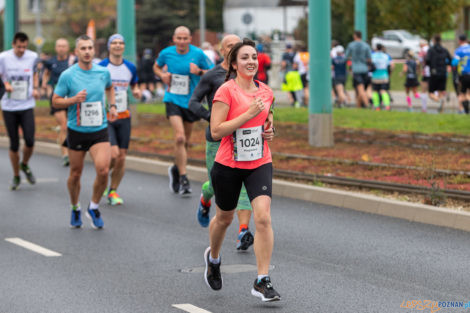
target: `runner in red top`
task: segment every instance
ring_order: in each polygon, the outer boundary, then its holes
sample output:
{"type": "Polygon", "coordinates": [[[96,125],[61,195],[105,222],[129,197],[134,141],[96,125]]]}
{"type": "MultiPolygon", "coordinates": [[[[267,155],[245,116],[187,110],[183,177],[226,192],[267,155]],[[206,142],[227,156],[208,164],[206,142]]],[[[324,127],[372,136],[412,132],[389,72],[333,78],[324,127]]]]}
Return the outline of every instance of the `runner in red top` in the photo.
{"type": "Polygon", "coordinates": [[[264,83],[254,80],[258,67],[258,55],[253,41],[244,38],[243,42],[237,43],[231,50],[228,58],[229,68],[226,78],[227,82],[220,87],[214,97],[210,124],[212,137],[216,140],[222,139],[211,174],[216,203],[216,215],[211,221],[209,230],[210,244],[204,254],[206,266],[204,275],[207,285],[214,290],[220,290],[222,286],[222,278],[220,272],[221,259],[219,255],[226,231],[232,221],[242,184],[244,184],[251,202],[256,230],[254,242],[254,251],[257,259],[258,277],[255,281],[251,293],[265,301],[273,301],[280,300],[280,295],[273,287],[269,275],[269,266],[274,242],[270,212],[272,189],[272,166],[271,155],[267,142],[273,139],[274,133],[271,108],[273,101],[273,91],[264,83]],[[229,80],[232,73],[236,74],[235,78],[229,80]]]}

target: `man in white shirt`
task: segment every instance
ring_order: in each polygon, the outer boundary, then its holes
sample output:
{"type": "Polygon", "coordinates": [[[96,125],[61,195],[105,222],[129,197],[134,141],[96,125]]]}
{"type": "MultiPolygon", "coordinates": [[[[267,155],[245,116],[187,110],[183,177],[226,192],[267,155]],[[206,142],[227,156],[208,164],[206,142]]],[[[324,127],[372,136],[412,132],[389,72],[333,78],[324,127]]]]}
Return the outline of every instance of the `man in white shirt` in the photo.
{"type": "Polygon", "coordinates": [[[11,190],[15,190],[19,187],[21,180],[19,172],[21,168],[30,184],[35,184],[36,180],[28,164],[29,160],[33,153],[34,145],[35,126],[34,115],[35,99],[39,98],[39,83],[36,71],[36,65],[38,61],[38,57],[37,53],[26,49],[28,45],[28,37],[25,33],[19,32],[14,35],[12,49],[5,51],[0,54],[0,74],[5,86],[5,93],[1,100],[1,106],[5,125],[10,141],[9,155],[13,170],[14,177],[10,187],[11,190]],[[20,164],[19,145],[19,127],[22,128],[25,144],[21,163],[20,164]]]}

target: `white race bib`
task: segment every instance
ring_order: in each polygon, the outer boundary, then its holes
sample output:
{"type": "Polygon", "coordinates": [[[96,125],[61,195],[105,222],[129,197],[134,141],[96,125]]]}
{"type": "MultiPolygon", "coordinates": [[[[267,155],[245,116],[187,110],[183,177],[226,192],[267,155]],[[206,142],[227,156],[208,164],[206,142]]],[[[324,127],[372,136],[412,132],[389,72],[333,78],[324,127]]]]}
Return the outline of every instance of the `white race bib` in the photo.
{"type": "Polygon", "coordinates": [[[127,90],[119,90],[115,91],[115,98],[117,109],[118,114],[127,110],[128,106],[127,90]]]}
{"type": "Polygon", "coordinates": [[[182,95],[188,95],[189,93],[189,76],[185,75],[171,74],[171,80],[169,92],[173,94],[182,95]]]}
{"type": "Polygon", "coordinates": [[[81,103],[80,108],[80,126],[88,127],[92,127],[101,126],[103,123],[103,110],[101,101],[96,101],[94,102],[85,102],[81,103]]]}
{"type": "Polygon", "coordinates": [[[263,127],[258,125],[257,127],[237,129],[233,134],[234,138],[234,161],[253,161],[259,159],[263,157],[263,152],[264,142],[262,137],[263,127]]]}
{"type": "Polygon", "coordinates": [[[13,90],[10,94],[10,99],[17,100],[27,100],[28,96],[28,81],[23,80],[25,81],[12,81],[11,84],[13,90]]]}

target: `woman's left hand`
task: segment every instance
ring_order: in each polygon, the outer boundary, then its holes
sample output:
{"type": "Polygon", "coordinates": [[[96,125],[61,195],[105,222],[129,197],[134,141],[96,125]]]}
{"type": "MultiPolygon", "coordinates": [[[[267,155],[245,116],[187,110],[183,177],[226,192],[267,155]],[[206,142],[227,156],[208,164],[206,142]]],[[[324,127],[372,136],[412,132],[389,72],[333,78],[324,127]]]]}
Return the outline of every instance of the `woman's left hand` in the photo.
{"type": "Polygon", "coordinates": [[[264,131],[262,135],[265,140],[268,141],[272,141],[274,137],[275,131],[274,125],[273,127],[272,125],[272,121],[267,120],[265,123],[264,127],[264,131]]]}

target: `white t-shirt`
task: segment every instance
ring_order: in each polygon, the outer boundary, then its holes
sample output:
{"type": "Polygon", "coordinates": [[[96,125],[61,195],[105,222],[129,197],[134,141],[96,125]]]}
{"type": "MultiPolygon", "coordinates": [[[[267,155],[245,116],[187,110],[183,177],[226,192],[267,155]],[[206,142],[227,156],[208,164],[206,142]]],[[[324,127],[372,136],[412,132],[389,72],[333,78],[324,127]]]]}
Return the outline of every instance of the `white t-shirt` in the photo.
{"type": "Polygon", "coordinates": [[[9,82],[13,87],[13,92],[10,93],[6,92],[1,100],[1,108],[5,111],[19,111],[34,108],[35,104],[35,100],[32,95],[33,91],[33,78],[34,70],[38,57],[37,53],[26,49],[22,57],[18,57],[14,54],[13,49],[11,49],[0,53],[0,74],[4,82],[9,82]]]}

